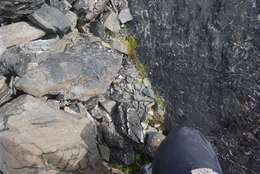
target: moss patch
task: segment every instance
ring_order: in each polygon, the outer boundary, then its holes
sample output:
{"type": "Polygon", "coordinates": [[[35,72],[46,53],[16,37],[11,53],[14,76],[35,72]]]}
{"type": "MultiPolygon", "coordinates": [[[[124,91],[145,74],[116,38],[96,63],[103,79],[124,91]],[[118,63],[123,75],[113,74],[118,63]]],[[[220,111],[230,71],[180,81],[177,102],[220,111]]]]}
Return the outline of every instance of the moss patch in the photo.
{"type": "Polygon", "coordinates": [[[140,170],[141,167],[145,164],[149,162],[149,160],[144,155],[139,153],[135,153],[133,156],[134,161],[135,162],[129,165],[125,165],[111,164],[108,165],[109,167],[121,170],[122,171],[126,174],[133,174],[140,170]]]}
{"type": "Polygon", "coordinates": [[[137,48],[137,44],[136,40],[133,35],[129,35],[126,37],[125,44],[127,49],[128,55],[131,59],[132,58],[136,59],[136,53],[135,49],[137,48]]]}

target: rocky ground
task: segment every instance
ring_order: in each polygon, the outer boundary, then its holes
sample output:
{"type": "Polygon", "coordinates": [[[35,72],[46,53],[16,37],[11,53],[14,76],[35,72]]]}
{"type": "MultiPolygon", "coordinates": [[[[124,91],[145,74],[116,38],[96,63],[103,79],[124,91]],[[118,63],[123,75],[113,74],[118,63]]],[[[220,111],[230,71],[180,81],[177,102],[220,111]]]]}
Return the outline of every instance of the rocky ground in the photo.
{"type": "Polygon", "coordinates": [[[18,0],[12,1],[2,0],[0,4],[0,132],[0,171],[5,174],[54,174],[123,173],[147,173],[151,172],[150,162],[156,149],[164,138],[162,133],[164,117],[164,102],[156,93],[147,77],[145,68],[136,58],[134,50],[136,46],[135,40],[128,32],[125,24],[133,19],[126,0],[121,1],[117,0],[18,0]]]}

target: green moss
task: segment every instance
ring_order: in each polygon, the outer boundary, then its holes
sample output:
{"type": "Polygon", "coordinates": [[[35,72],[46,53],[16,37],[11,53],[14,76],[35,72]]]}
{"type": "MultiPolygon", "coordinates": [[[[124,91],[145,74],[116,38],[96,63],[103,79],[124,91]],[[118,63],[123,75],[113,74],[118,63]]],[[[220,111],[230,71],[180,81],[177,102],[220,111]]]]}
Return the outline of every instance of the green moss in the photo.
{"type": "Polygon", "coordinates": [[[136,64],[136,67],[142,77],[143,78],[147,77],[147,73],[148,71],[144,64],[140,63],[136,64]]]}
{"type": "Polygon", "coordinates": [[[159,110],[164,110],[165,108],[165,103],[164,99],[160,96],[156,94],[156,96],[155,101],[157,106],[159,110]]]}
{"type": "Polygon", "coordinates": [[[148,163],[148,159],[142,154],[136,152],[136,153],[133,154],[134,163],[133,163],[129,165],[125,165],[111,164],[108,165],[109,167],[118,169],[122,171],[126,174],[133,174],[140,170],[140,169],[144,164],[148,163]]]}
{"type": "Polygon", "coordinates": [[[125,44],[127,49],[128,55],[130,58],[134,58],[135,60],[136,56],[136,52],[135,49],[137,48],[137,44],[136,40],[133,35],[129,35],[126,37],[125,44]]]}

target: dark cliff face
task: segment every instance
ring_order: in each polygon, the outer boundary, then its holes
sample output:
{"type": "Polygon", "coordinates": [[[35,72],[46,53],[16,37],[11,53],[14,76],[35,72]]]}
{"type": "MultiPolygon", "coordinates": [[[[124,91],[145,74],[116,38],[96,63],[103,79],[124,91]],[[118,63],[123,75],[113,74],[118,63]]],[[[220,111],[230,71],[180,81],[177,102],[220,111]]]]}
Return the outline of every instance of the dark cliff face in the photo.
{"type": "Polygon", "coordinates": [[[256,0],[129,0],[131,10],[135,18],[135,22],[130,25],[138,41],[138,47],[137,52],[139,57],[151,71],[150,75],[153,83],[158,89],[161,95],[165,97],[167,106],[167,122],[169,130],[182,125],[198,128],[208,135],[217,147],[220,154],[219,156],[226,173],[259,173],[260,152],[258,148],[260,144],[260,75],[260,15],[258,20],[256,15],[260,14],[260,2],[256,0]]]}

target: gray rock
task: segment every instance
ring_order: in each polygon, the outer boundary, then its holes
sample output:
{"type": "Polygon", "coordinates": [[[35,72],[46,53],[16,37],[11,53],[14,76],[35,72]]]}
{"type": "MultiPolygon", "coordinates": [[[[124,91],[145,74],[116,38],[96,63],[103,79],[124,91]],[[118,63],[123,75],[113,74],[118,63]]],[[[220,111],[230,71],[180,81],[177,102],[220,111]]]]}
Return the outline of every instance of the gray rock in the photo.
{"type": "Polygon", "coordinates": [[[100,103],[105,110],[110,114],[111,114],[113,110],[116,105],[116,102],[112,100],[106,100],[102,102],[100,102],[100,103]]]}
{"type": "Polygon", "coordinates": [[[6,83],[6,78],[4,76],[0,76],[0,105],[1,105],[7,101],[11,99],[11,95],[13,94],[11,89],[10,89],[6,83]]]}
{"type": "Polygon", "coordinates": [[[86,21],[90,21],[97,17],[105,8],[106,5],[109,0],[78,0],[73,4],[74,10],[75,8],[79,16],[79,19],[80,23],[85,23],[86,21]]]}
{"type": "Polygon", "coordinates": [[[76,46],[69,50],[63,53],[57,53],[48,55],[46,60],[42,61],[36,68],[28,72],[15,82],[15,87],[35,96],[43,96],[48,94],[57,95],[57,94],[62,95],[66,99],[88,100],[91,97],[105,93],[111,82],[121,66],[122,56],[112,52],[107,52],[105,49],[93,44],[89,44],[85,42],[81,42],[76,46]]]}
{"type": "Polygon", "coordinates": [[[138,143],[142,143],[144,142],[144,138],[143,129],[141,125],[141,118],[143,116],[139,115],[139,114],[136,109],[132,108],[129,104],[123,103],[118,106],[118,114],[113,114],[112,117],[113,121],[114,121],[116,126],[120,133],[132,140],[134,142],[138,143]]]}
{"type": "Polygon", "coordinates": [[[7,21],[17,21],[21,20],[21,18],[27,15],[32,13],[35,10],[41,7],[42,3],[43,5],[45,1],[43,0],[1,0],[0,3],[0,23],[7,19],[9,20],[7,21]]]}
{"type": "Polygon", "coordinates": [[[52,109],[45,102],[31,96],[23,95],[13,100],[9,103],[0,108],[1,117],[4,121],[4,130],[0,134],[0,141],[1,159],[5,161],[4,165],[8,173],[16,174],[27,173],[33,173],[37,174],[44,173],[52,173],[69,174],[77,172],[79,170],[91,173],[89,168],[92,168],[96,170],[100,169],[100,159],[97,159],[97,149],[93,149],[92,143],[96,143],[93,133],[95,126],[95,124],[88,118],[66,113],[59,110],[52,109]]]}
{"type": "Polygon", "coordinates": [[[73,13],[75,12],[69,11],[65,14],[67,16],[71,23],[71,28],[72,32],[76,27],[78,18],[77,15],[78,14],[73,13]]]}
{"type": "Polygon", "coordinates": [[[137,101],[148,102],[154,102],[152,101],[154,100],[149,97],[144,96],[140,94],[140,93],[136,91],[134,95],[134,99],[137,101]]]}
{"type": "Polygon", "coordinates": [[[1,36],[0,38],[0,59],[2,55],[6,50],[6,47],[1,39],[1,36]]]}
{"type": "Polygon", "coordinates": [[[71,23],[68,17],[63,14],[62,12],[57,9],[53,7],[50,7],[46,5],[44,5],[39,9],[29,16],[29,19],[36,25],[48,32],[58,33],[59,35],[63,35],[67,33],[71,30],[71,23]]]}
{"type": "Polygon", "coordinates": [[[37,40],[33,41],[23,44],[22,44],[19,46],[22,50],[23,52],[28,53],[41,53],[47,51],[49,51],[52,47],[56,45],[59,40],[58,36],[57,38],[48,39],[44,40],[37,40]]]}
{"type": "Polygon", "coordinates": [[[104,23],[104,26],[111,31],[114,32],[118,33],[120,30],[121,29],[120,24],[118,19],[118,15],[115,13],[113,12],[112,11],[106,19],[104,23]]]}
{"type": "Polygon", "coordinates": [[[103,39],[105,39],[106,31],[105,27],[104,26],[100,21],[96,20],[90,23],[90,29],[89,27],[90,32],[94,34],[94,35],[103,39]]]}
{"type": "Polygon", "coordinates": [[[133,18],[133,17],[131,13],[129,8],[124,8],[126,9],[121,10],[118,17],[121,22],[122,24],[123,22],[123,24],[128,22],[134,19],[133,18]]]}
{"type": "Polygon", "coordinates": [[[36,63],[38,62],[33,54],[29,54],[21,53],[20,52],[16,47],[12,48],[9,48],[0,58],[0,75],[13,74],[18,74],[16,75],[21,76],[23,75],[34,66],[35,66],[39,65],[36,63]]]}
{"type": "Polygon", "coordinates": [[[72,7],[72,5],[66,0],[49,0],[49,5],[52,7],[54,7],[65,13],[69,11],[72,7]]]}
{"type": "MultiPolygon", "coordinates": [[[[111,43],[111,47],[116,50],[122,53],[127,55],[129,53],[126,45],[124,40],[116,39],[112,39],[111,43]]],[[[118,30],[117,28],[118,32],[120,29],[118,30]]]]}
{"type": "Polygon", "coordinates": [[[59,110],[60,109],[60,105],[59,101],[55,100],[47,100],[46,103],[47,105],[54,109],[59,110]]]}
{"type": "Polygon", "coordinates": [[[101,133],[105,143],[111,148],[119,149],[123,149],[127,147],[127,144],[123,137],[117,132],[115,127],[113,123],[111,123],[106,125],[105,125],[100,128],[101,129],[101,133]]]}
{"type": "Polygon", "coordinates": [[[99,152],[101,156],[102,159],[108,162],[110,158],[110,151],[109,147],[108,147],[105,145],[103,145],[99,144],[98,146],[99,152]]]}
{"type": "Polygon", "coordinates": [[[90,111],[91,116],[97,120],[101,120],[101,119],[106,122],[111,122],[111,118],[110,117],[107,113],[107,112],[102,109],[98,106],[97,106],[90,111]]]}
{"type": "Polygon", "coordinates": [[[46,34],[44,31],[33,26],[28,23],[24,22],[17,22],[19,23],[15,23],[1,27],[0,28],[0,38],[2,39],[3,43],[6,47],[10,47],[16,45],[22,44],[42,37],[46,34]]]}
{"type": "Polygon", "coordinates": [[[155,95],[152,89],[148,87],[147,87],[143,89],[142,92],[143,94],[151,98],[155,98],[155,95]]]}
{"type": "Polygon", "coordinates": [[[146,152],[150,157],[154,157],[156,151],[161,143],[165,138],[166,137],[162,134],[158,132],[148,132],[146,135],[146,144],[145,146],[146,152]]]}
{"type": "Polygon", "coordinates": [[[114,149],[111,151],[110,160],[113,163],[118,163],[124,165],[129,165],[133,163],[134,161],[134,151],[132,149],[128,149],[122,150],[114,149]]]}

